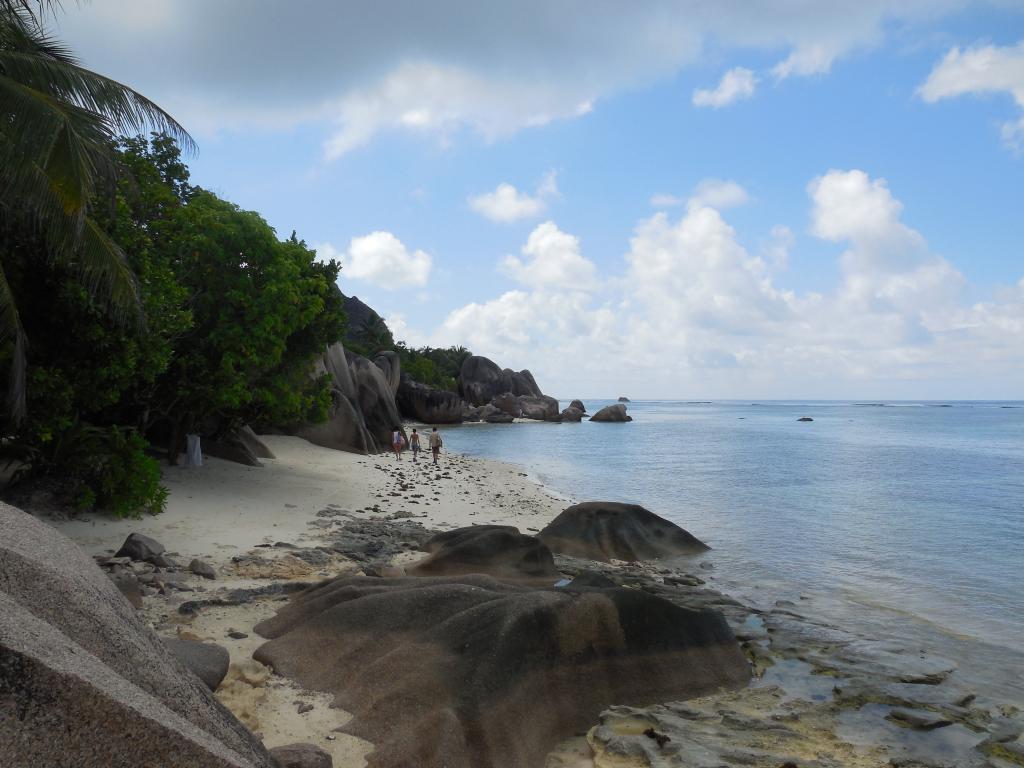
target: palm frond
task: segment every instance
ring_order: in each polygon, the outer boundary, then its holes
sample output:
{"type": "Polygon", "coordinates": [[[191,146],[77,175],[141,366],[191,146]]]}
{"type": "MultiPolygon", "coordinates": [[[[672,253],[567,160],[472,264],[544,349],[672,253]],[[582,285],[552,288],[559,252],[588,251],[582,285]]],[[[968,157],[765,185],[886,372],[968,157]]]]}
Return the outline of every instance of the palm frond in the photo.
{"type": "Polygon", "coordinates": [[[86,286],[108,302],[113,313],[121,319],[129,318],[141,323],[144,319],[140,297],[138,281],[121,249],[92,218],[85,217],[80,249],[76,252],[75,264],[86,286]]]}

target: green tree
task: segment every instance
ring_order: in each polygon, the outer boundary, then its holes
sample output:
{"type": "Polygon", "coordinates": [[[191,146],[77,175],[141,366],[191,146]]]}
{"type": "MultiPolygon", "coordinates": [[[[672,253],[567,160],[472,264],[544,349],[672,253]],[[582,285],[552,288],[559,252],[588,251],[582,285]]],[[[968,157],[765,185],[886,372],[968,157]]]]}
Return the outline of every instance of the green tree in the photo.
{"type": "MultiPolygon", "coordinates": [[[[38,268],[45,264],[66,266],[90,295],[107,301],[121,318],[143,319],[137,281],[123,250],[95,218],[98,187],[115,179],[119,172],[114,145],[117,135],[153,128],[169,133],[189,148],[192,142],[186,131],[163,110],[131,88],[82,67],[68,49],[46,33],[43,18],[59,4],[52,1],[0,0],[0,169],[0,213],[7,222],[23,221],[24,227],[39,234],[41,246],[5,252],[5,269],[16,257],[34,259],[25,269],[38,268]]],[[[29,342],[22,316],[25,305],[12,286],[6,271],[0,271],[0,342],[9,345],[8,409],[16,421],[23,419],[26,408],[26,349],[29,342]]]]}

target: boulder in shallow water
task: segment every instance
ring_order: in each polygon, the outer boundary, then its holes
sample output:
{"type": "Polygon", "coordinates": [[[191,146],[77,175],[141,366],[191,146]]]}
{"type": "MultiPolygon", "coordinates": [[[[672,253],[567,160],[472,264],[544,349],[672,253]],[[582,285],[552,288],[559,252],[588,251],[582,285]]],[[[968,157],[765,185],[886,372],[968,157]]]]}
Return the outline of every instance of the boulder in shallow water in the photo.
{"type": "Polygon", "coordinates": [[[0,503],[0,679],[0,766],[73,766],[77,768],[136,768],[144,765],[165,768],[272,768],[271,760],[261,743],[216,700],[210,690],[178,661],[162,640],[142,623],[124,597],[88,556],[55,529],[16,509],[0,503]]]}
{"type": "Polygon", "coordinates": [[[815,420],[811,417],[804,416],[797,419],[798,422],[812,422],[815,420]]]}
{"type": "Polygon", "coordinates": [[[253,657],[305,686],[335,694],[335,703],[354,715],[342,729],[377,745],[366,761],[371,768],[441,768],[536,768],[556,743],[588,728],[606,705],[685,699],[748,684],[750,669],[721,612],[688,610],[636,589],[575,590],[530,588],[475,575],[449,578],[337,578],[300,593],[255,631],[271,639],[257,650],[253,657]]]}
{"type": "Polygon", "coordinates": [[[524,418],[546,421],[553,421],[558,419],[559,412],[558,407],[558,402],[555,398],[543,395],[535,396],[528,396],[524,395],[517,398],[517,402],[524,418]]]}
{"type": "Polygon", "coordinates": [[[586,412],[586,408],[582,401],[578,399],[573,399],[570,403],[568,407],[570,408],[574,408],[585,414],[586,412]]]}
{"type": "Polygon", "coordinates": [[[625,404],[614,404],[602,408],[590,418],[590,421],[601,422],[627,422],[632,421],[632,417],[628,415],[625,404]]]}
{"type": "Polygon", "coordinates": [[[476,525],[439,533],[424,543],[423,548],[430,556],[408,568],[410,575],[427,576],[458,575],[473,573],[488,574],[499,578],[520,579],[547,579],[549,583],[560,578],[560,573],[555,567],[551,551],[535,537],[521,534],[514,526],[488,525],[476,525]]]}
{"type": "Polygon", "coordinates": [[[271,748],[270,754],[279,768],[333,768],[333,760],[330,754],[313,744],[305,743],[297,743],[271,748]]]}
{"type": "Polygon", "coordinates": [[[505,392],[493,397],[490,404],[501,411],[513,417],[522,417],[522,410],[519,404],[517,397],[510,392],[505,392]]]}
{"type": "Polygon", "coordinates": [[[561,412],[558,419],[563,422],[580,422],[585,414],[584,412],[574,407],[568,407],[561,412]]]}
{"type": "Polygon", "coordinates": [[[613,559],[628,561],[649,560],[708,551],[708,546],[680,527],[640,506],[613,502],[585,502],[567,508],[537,535],[554,552],[572,556],[607,562],[613,559]]]}

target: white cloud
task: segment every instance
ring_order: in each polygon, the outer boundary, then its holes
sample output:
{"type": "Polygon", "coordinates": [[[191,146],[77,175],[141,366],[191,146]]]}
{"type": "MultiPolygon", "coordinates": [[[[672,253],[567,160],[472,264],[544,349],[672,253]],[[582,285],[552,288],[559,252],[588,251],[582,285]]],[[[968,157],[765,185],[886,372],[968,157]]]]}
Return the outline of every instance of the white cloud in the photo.
{"type": "Polygon", "coordinates": [[[536,227],[531,233],[521,252],[524,259],[509,255],[500,263],[501,271],[518,282],[534,288],[551,288],[559,290],[586,290],[592,287],[595,281],[596,269],[593,263],[581,256],[579,238],[561,231],[551,220],[536,227]]]}
{"type": "Polygon", "coordinates": [[[543,177],[534,196],[520,192],[512,184],[502,183],[492,192],[471,196],[468,200],[471,209],[493,221],[506,223],[539,216],[546,210],[548,201],[558,196],[557,175],[555,171],[549,171],[543,177]]]}
{"type": "Polygon", "coordinates": [[[90,67],[139,88],[200,134],[256,129],[283,130],[302,124],[336,124],[325,144],[326,157],[338,157],[365,145],[383,132],[397,131],[449,141],[466,129],[492,141],[525,128],[586,114],[596,102],[629,88],[643,87],[702,60],[709,46],[726,51],[762,53],[784,51],[776,76],[819,73],[850,52],[880,43],[890,27],[904,31],[966,6],[969,0],[862,0],[858,3],[754,0],[748,3],[653,0],[640,4],[596,4],[581,15],[575,7],[534,0],[502,4],[439,0],[429,3],[380,3],[357,7],[328,0],[309,0],[302,5],[302,35],[281,35],[296,24],[294,9],[287,3],[262,4],[256,13],[247,0],[148,0],[143,15],[136,0],[92,0],[58,15],[59,32],[90,67]]]}
{"type": "MultiPolygon", "coordinates": [[[[425,285],[429,277],[432,263],[431,256],[421,250],[410,251],[394,234],[384,231],[376,231],[367,235],[352,238],[347,250],[341,257],[343,267],[340,279],[352,279],[363,280],[388,290],[425,285]]],[[[318,253],[326,257],[338,257],[339,252],[328,243],[317,247],[318,253]]]]}
{"type": "Polygon", "coordinates": [[[719,108],[752,97],[756,88],[757,79],[752,70],[740,67],[735,67],[724,74],[716,88],[712,89],[698,89],[693,92],[692,102],[695,106],[719,108]]]}
{"type": "Polygon", "coordinates": [[[593,276],[599,287],[587,292],[569,278],[580,273],[571,265],[580,255],[578,239],[549,222],[537,228],[523,250],[524,258],[507,261],[504,266],[523,280],[524,288],[456,309],[427,337],[434,346],[461,343],[506,365],[531,367],[544,389],[563,396],[611,394],[621,389],[645,397],[802,397],[895,397],[1008,396],[998,382],[1019,381],[1024,374],[1024,279],[983,302],[963,303],[964,277],[947,261],[930,250],[924,237],[902,220],[903,207],[884,181],[859,170],[832,170],[808,183],[812,235],[825,243],[840,243],[839,280],[826,292],[797,293],[779,282],[794,236],[788,227],[775,225],[762,241],[761,257],[749,252],[719,210],[696,200],[676,218],[661,211],[637,223],[619,275],[593,276]]]}
{"type": "MultiPolygon", "coordinates": [[[[1007,93],[1012,96],[1018,108],[1024,110],[1024,40],[1015,46],[1002,47],[990,45],[962,50],[955,46],[932,71],[918,92],[925,101],[931,103],[968,94],[1007,93]]],[[[1024,138],[1024,115],[1001,125],[1001,136],[1005,144],[1016,151],[1021,151],[1024,138]]]]}
{"type": "Polygon", "coordinates": [[[690,203],[717,209],[723,209],[742,205],[749,201],[749,196],[745,189],[735,181],[707,178],[697,184],[690,198],[690,203]]]}
{"type": "Polygon", "coordinates": [[[686,200],[675,195],[664,193],[660,193],[652,196],[649,201],[651,206],[657,208],[665,208],[676,207],[684,204],[686,200]]]}

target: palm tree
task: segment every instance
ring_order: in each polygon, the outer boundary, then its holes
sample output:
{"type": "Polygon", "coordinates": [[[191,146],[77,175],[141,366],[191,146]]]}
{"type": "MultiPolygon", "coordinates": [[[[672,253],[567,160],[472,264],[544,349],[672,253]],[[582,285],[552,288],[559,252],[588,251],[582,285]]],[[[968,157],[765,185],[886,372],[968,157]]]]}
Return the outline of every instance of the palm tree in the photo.
{"type": "MultiPolygon", "coordinates": [[[[115,179],[118,171],[114,143],[117,137],[152,130],[168,133],[188,150],[195,148],[190,136],[171,116],[133,89],[80,66],[71,51],[45,32],[44,17],[59,7],[59,0],[0,0],[0,169],[0,218],[27,224],[41,237],[49,263],[70,266],[94,295],[106,301],[119,318],[142,317],[137,282],[122,251],[90,217],[90,203],[100,181],[115,179]]],[[[12,290],[0,262],[0,343],[13,345],[8,398],[9,414],[17,424],[25,415],[26,338],[12,290]]]]}

